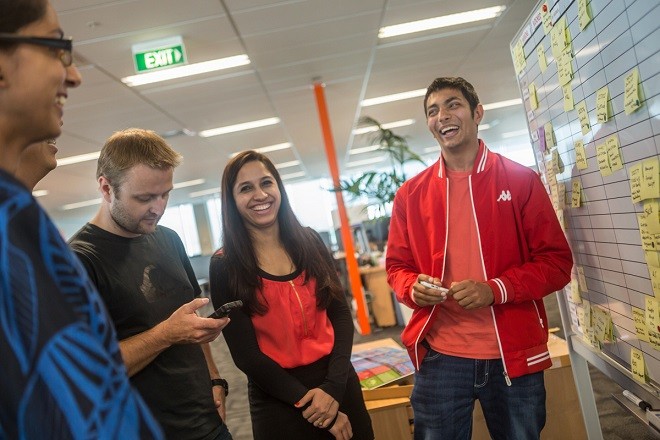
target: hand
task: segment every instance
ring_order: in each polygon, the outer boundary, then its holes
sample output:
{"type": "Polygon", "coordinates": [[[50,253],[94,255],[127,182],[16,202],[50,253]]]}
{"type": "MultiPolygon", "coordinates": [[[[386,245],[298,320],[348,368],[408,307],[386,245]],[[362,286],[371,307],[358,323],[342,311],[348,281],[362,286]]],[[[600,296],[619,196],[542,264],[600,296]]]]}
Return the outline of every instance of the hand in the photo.
{"type": "Polygon", "coordinates": [[[414,302],[418,305],[423,307],[428,306],[432,306],[443,302],[446,300],[447,294],[443,293],[436,289],[426,287],[419,283],[420,281],[424,281],[441,286],[441,280],[421,273],[417,278],[417,283],[414,284],[412,293],[414,302]]]}
{"type": "Polygon", "coordinates": [[[229,318],[223,318],[217,319],[200,317],[194,312],[209,302],[208,298],[197,298],[177,309],[167,320],[160,323],[161,331],[165,334],[165,338],[172,344],[182,344],[205,343],[213,341],[218,337],[222,330],[229,322],[229,318]]]}
{"type": "Polygon", "coordinates": [[[352,438],[353,434],[351,425],[349,420],[347,416],[342,412],[338,412],[337,419],[332,427],[329,431],[337,440],[348,440],[352,438]]]}
{"type": "Polygon", "coordinates": [[[225,422],[226,416],[226,407],[225,403],[226,397],[224,387],[217,385],[212,387],[213,396],[215,405],[218,412],[224,423],[225,422]]]}
{"type": "Polygon", "coordinates": [[[303,417],[316,426],[323,429],[326,426],[335,418],[339,405],[335,399],[320,388],[313,388],[307,392],[299,402],[297,406],[302,407],[309,403],[309,405],[302,413],[303,417]]]}
{"type": "Polygon", "coordinates": [[[494,301],[494,295],[489,285],[484,282],[478,282],[471,280],[467,280],[456,283],[453,283],[449,293],[457,302],[460,306],[467,310],[477,309],[490,306],[494,301]]]}

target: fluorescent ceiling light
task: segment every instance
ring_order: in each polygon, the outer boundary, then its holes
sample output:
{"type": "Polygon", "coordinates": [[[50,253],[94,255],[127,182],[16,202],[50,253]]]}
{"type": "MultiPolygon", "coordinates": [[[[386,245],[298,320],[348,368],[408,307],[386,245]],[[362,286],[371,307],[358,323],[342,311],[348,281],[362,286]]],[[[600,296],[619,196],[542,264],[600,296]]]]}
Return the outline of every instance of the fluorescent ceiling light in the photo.
{"type": "Polygon", "coordinates": [[[275,164],[276,169],[278,169],[296,166],[300,164],[302,162],[299,160],[294,160],[292,161],[284,162],[277,164],[275,164]]]}
{"type": "Polygon", "coordinates": [[[485,20],[497,17],[506,9],[505,5],[492,7],[442,16],[395,25],[382,27],[379,31],[378,38],[385,38],[446,27],[485,20]]]}
{"type": "Polygon", "coordinates": [[[398,93],[374,98],[364,99],[361,104],[362,107],[366,107],[385,103],[402,100],[424,96],[425,96],[427,89],[419,89],[410,91],[398,93]]]}
{"type": "Polygon", "coordinates": [[[215,128],[201,131],[198,134],[199,136],[204,138],[241,131],[272,125],[279,123],[281,119],[274,117],[270,118],[243,123],[215,128]]]}
{"type": "Polygon", "coordinates": [[[199,185],[205,183],[205,179],[197,179],[193,180],[176,183],[173,185],[173,189],[177,189],[182,188],[199,185]]]}
{"type": "Polygon", "coordinates": [[[349,168],[372,164],[384,161],[387,157],[388,156],[381,156],[379,157],[351,162],[345,165],[349,168]]]}
{"type": "Polygon", "coordinates": [[[424,148],[423,151],[425,153],[440,153],[440,146],[438,145],[434,145],[436,146],[428,147],[424,148]]]}
{"type": "Polygon", "coordinates": [[[493,127],[492,126],[491,124],[480,124],[478,127],[478,131],[484,131],[489,129],[493,127]]]}
{"type": "Polygon", "coordinates": [[[494,103],[484,104],[483,107],[484,110],[489,110],[507,107],[511,106],[520,105],[522,104],[522,100],[521,98],[518,98],[514,99],[496,102],[494,103]]]}
{"type": "Polygon", "coordinates": [[[121,79],[127,86],[132,87],[184,77],[211,72],[240,66],[249,64],[251,62],[246,54],[240,55],[191,64],[167,69],[129,76],[121,79]]]}
{"type": "Polygon", "coordinates": [[[100,155],[100,151],[96,151],[98,152],[89,153],[78,155],[61,158],[57,158],[57,165],[58,167],[87,161],[94,160],[98,159],[100,155]]]}
{"type": "Polygon", "coordinates": [[[523,130],[519,130],[508,132],[502,133],[501,137],[504,138],[511,138],[526,135],[530,134],[529,133],[527,129],[521,129],[523,130]]]}
{"type": "MultiPolygon", "coordinates": [[[[387,129],[397,128],[414,124],[415,120],[413,119],[406,119],[404,120],[396,121],[388,123],[382,124],[381,125],[382,128],[387,129]]],[[[353,134],[358,135],[377,131],[378,127],[374,125],[370,125],[372,126],[367,126],[359,128],[353,130],[353,134]]]]}
{"type": "Polygon", "coordinates": [[[68,204],[63,205],[61,208],[63,210],[71,210],[89,206],[91,206],[99,204],[103,201],[102,200],[101,198],[96,198],[98,199],[95,199],[84,201],[68,204]]]}
{"type": "Polygon", "coordinates": [[[36,190],[32,192],[33,197],[38,198],[36,197],[41,197],[46,195],[50,192],[47,190],[36,190]]]}
{"type": "Polygon", "coordinates": [[[381,147],[378,143],[377,145],[373,145],[364,147],[356,148],[352,148],[349,153],[349,155],[360,154],[375,151],[379,149],[381,147]]]}
{"type": "MultiPolygon", "coordinates": [[[[288,142],[284,143],[276,144],[259,148],[253,149],[251,150],[261,153],[266,153],[285,149],[289,148],[293,145],[292,144],[288,142]]],[[[247,150],[242,150],[242,151],[236,152],[231,154],[230,157],[231,158],[235,157],[243,151],[247,150]]]]}
{"type": "Polygon", "coordinates": [[[304,176],[307,174],[303,171],[299,171],[301,172],[290,173],[288,174],[284,174],[280,176],[282,180],[286,180],[304,176]]]}
{"type": "Polygon", "coordinates": [[[192,192],[189,195],[190,198],[192,198],[209,195],[222,192],[220,187],[215,187],[209,189],[192,192]]]}

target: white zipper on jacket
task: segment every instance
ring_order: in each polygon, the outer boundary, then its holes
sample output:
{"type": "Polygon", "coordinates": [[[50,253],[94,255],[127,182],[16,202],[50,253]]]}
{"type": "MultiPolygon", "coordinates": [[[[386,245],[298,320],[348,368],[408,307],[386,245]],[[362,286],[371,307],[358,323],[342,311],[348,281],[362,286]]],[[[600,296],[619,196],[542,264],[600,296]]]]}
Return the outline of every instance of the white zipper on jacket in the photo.
{"type": "Polygon", "coordinates": [[[536,310],[537,316],[539,320],[540,324],[542,328],[545,328],[541,317],[540,314],[538,307],[535,301],[532,301],[536,310]]]}
{"type": "MultiPolygon", "coordinates": [[[[508,386],[512,385],[507,369],[499,333],[493,306],[490,306],[492,316],[495,330],[496,338],[502,361],[503,367],[503,375],[508,386]]],[[[482,249],[481,240],[479,229],[479,225],[474,204],[472,188],[472,175],[470,175],[468,180],[469,184],[470,197],[472,208],[472,213],[475,223],[480,251],[482,249]]],[[[480,256],[482,265],[482,270],[485,278],[488,279],[488,275],[485,268],[483,256],[483,252],[480,252],[480,256]]]]}
{"type": "Polygon", "coordinates": [[[294,292],[299,304],[303,320],[304,330],[304,336],[307,337],[308,335],[308,327],[306,317],[304,310],[303,304],[299,294],[292,280],[289,281],[289,282],[294,292]]]}

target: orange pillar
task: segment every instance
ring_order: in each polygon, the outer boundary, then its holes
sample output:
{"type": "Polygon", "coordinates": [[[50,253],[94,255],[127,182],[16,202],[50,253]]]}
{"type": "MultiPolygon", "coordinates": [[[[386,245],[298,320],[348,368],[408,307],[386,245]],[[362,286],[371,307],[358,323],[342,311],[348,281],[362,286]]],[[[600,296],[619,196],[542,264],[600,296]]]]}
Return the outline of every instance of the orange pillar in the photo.
{"type": "MultiPolygon", "coordinates": [[[[346,209],[341,191],[335,192],[340,220],[341,235],[346,255],[346,261],[350,284],[353,296],[357,305],[357,318],[361,335],[367,335],[371,333],[367,309],[362,287],[357,261],[355,257],[355,253],[351,228],[349,223],[346,209]]],[[[318,81],[314,81],[314,90],[324,141],[326,154],[334,187],[339,187],[339,174],[333,137],[330,126],[330,122],[322,83],[318,81]]]]}

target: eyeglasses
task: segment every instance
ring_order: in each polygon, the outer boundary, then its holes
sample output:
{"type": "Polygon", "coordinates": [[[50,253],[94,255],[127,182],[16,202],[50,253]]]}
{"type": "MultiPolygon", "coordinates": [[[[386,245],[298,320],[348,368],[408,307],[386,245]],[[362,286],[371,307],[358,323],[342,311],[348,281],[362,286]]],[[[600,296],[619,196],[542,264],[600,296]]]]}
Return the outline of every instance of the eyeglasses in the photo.
{"type": "Polygon", "coordinates": [[[8,33],[0,33],[0,41],[38,45],[54,49],[57,49],[57,54],[64,67],[69,67],[73,63],[72,50],[72,38],[56,38],[36,37],[24,36],[8,33]]]}

